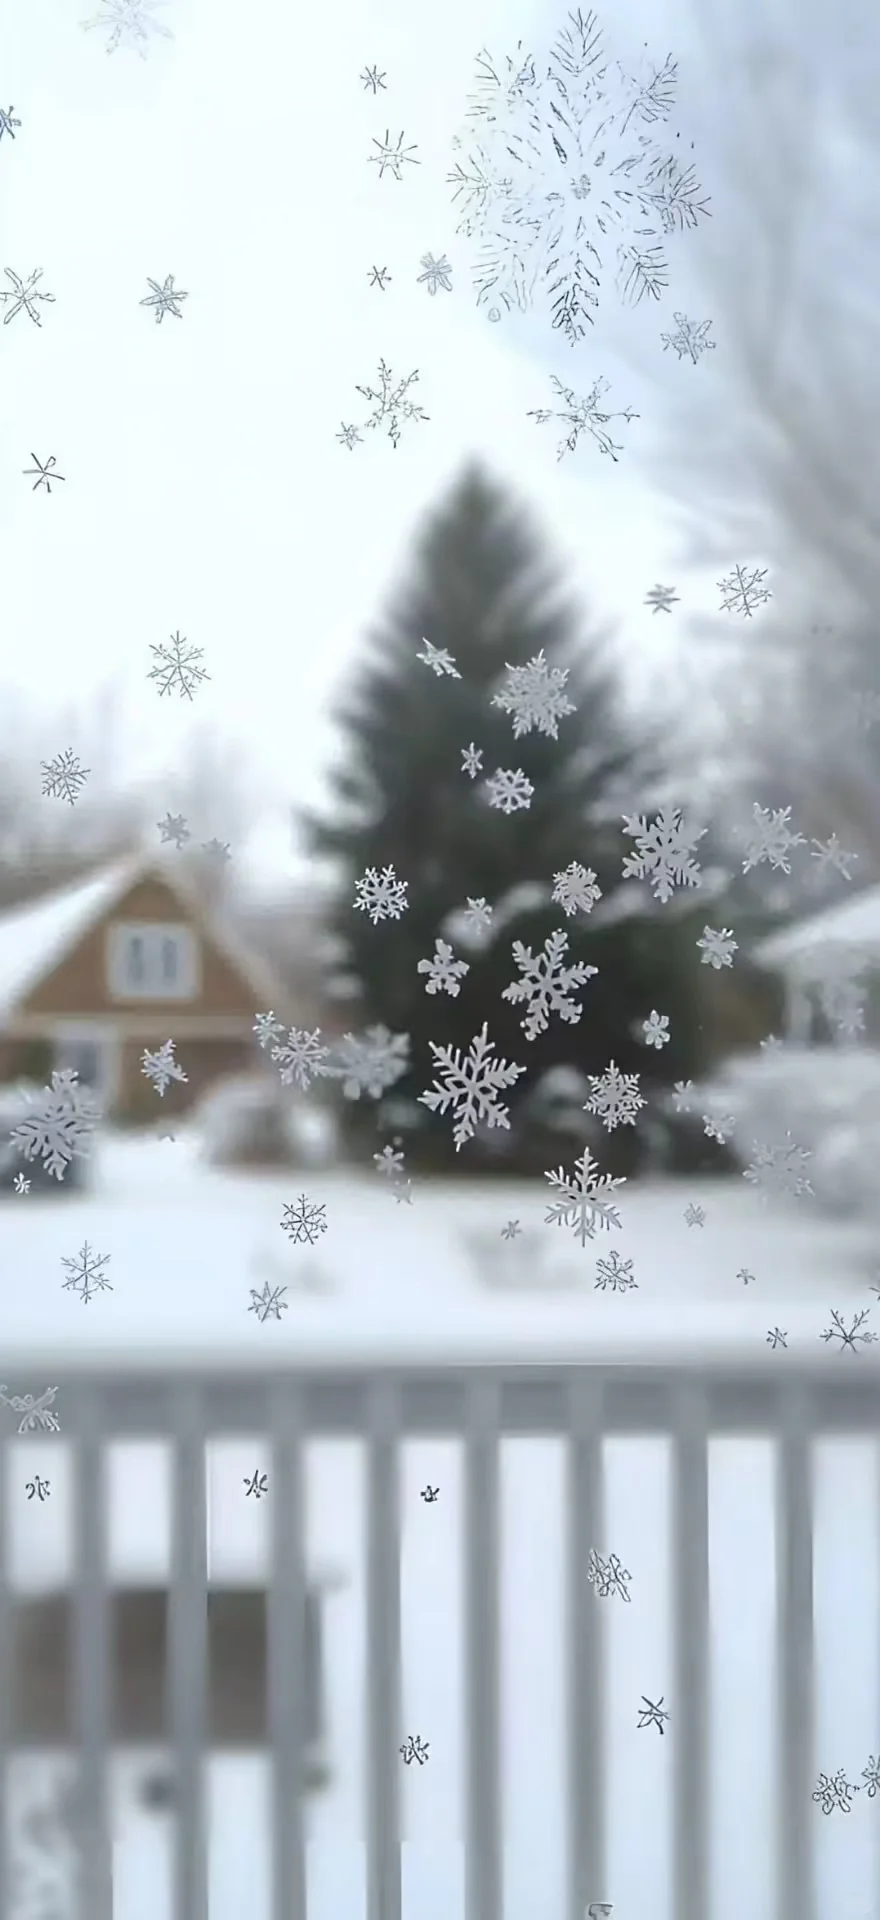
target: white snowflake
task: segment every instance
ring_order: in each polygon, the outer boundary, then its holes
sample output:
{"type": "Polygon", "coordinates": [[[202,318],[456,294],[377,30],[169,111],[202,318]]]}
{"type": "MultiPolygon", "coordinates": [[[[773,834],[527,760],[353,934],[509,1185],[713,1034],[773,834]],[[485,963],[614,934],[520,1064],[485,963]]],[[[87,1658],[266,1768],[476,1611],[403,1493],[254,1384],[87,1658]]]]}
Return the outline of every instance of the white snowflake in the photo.
{"type": "Polygon", "coordinates": [[[483,761],[483,750],[475,747],[474,743],[470,743],[467,748],[461,750],[461,756],[462,762],[461,771],[473,779],[482,771],[483,761]]]}
{"type": "Polygon", "coordinates": [[[16,1194],[25,1195],[30,1191],[31,1181],[22,1174],[19,1173],[14,1176],[13,1187],[16,1194]]]}
{"type": "Polygon", "coordinates": [[[567,916],[571,917],[579,910],[586,914],[591,913],[593,906],[603,897],[594,871],[573,860],[566,869],[554,874],[554,886],[551,897],[553,903],[561,906],[567,916]]]}
{"type": "Polygon", "coordinates": [[[857,854],[844,850],[836,834],[832,833],[826,842],[814,838],[810,843],[813,850],[811,857],[819,863],[816,869],[817,876],[830,868],[839,872],[847,880],[851,879],[850,865],[858,860],[857,854]]]}
{"type": "Polygon", "coordinates": [[[544,1177],[560,1196],[549,1206],[544,1223],[571,1226],[581,1246],[594,1237],[597,1228],[619,1227],[621,1223],[618,1209],[608,1197],[615,1190],[625,1184],[625,1178],[601,1174],[589,1149],[585,1148],[579,1159],[574,1162],[574,1174],[569,1178],[562,1167],[554,1172],[546,1172],[544,1177]]]}
{"type": "Polygon", "coordinates": [[[630,408],[610,412],[600,404],[610,385],[606,379],[597,379],[587,395],[579,395],[565,385],[554,375],[550,375],[550,381],[557,394],[566,404],[563,408],[551,409],[545,408],[528,410],[527,417],[533,418],[539,427],[555,419],[564,423],[569,429],[557,446],[557,461],[576,451],[582,435],[586,434],[595,441],[601,453],[609,455],[616,464],[618,455],[623,449],[621,443],[615,443],[608,431],[611,422],[619,417],[627,424],[640,417],[630,408]]]}
{"type": "Polygon", "coordinates": [[[344,1097],[352,1100],[361,1098],[364,1093],[377,1100],[408,1071],[409,1064],[410,1038],[408,1033],[393,1033],[381,1023],[369,1027],[362,1035],[346,1033],[331,1054],[332,1064],[325,1070],[329,1076],[341,1080],[344,1097]]]}
{"type": "Polygon", "coordinates": [[[811,1184],[803,1169],[812,1156],[808,1150],[803,1149],[794,1142],[790,1131],[786,1129],[783,1138],[774,1142],[754,1141],[752,1147],[752,1161],[744,1170],[743,1178],[757,1188],[762,1197],[776,1196],[795,1197],[813,1192],[811,1184]]]}
{"type": "MultiPolygon", "coordinates": [[[[379,385],[376,390],[369,386],[357,385],[357,390],[364,398],[373,403],[373,412],[361,423],[365,431],[386,427],[388,437],[394,449],[398,448],[404,422],[427,422],[429,417],[420,406],[407,397],[411,386],[419,380],[419,370],[415,369],[395,382],[391,368],[381,359],[378,368],[379,385]]],[[[347,437],[351,432],[356,440],[359,436],[356,428],[342,430],[348,445],[353,444],[347,437]]]]}
{"type": "Polygon", "coordinates": [[[512,949],[514,962],[522,977],[502,991],[501,998],[515,1005],[527,1003],[528,1011],[520,1024],[527,1040],[532,1041],[547,1029],[550,1016],[555,1013],[567,1024],[578,1024],[582,1015],[582,1006],[570,996],[570,989],[583,985],[598,973],[598,969],[584,962],[565,965],[564,958],[568,944],[568,935],[558,928],[546,938],[542,951],[537,956],[521,942],[515,941],[512,949]]]}
{"type": "Polygon", "coordinates": [[[696,1226],[701,1227],[705,1226],[706,1215],[705,1210],[699,1205],[692,1203],[686,1208],[684,1215],[685,1222],[689,1228],[696,1226]]]}
{"type": "Polygon", "coordinates": [[[489,805],[509,815],[516,811],[530,807],[534,792],[534,788],[521,769],[497,769],[495,773],[485,784],[489,805]]]}
{"type": "Polygon", "coordinates": [[[294,1243],[302,1241],[311,1245],[315,1244],[319,1236],[328,1230],[325,1203],[312,1203],[305,1194],[301,1194],[295,1203],[285,1203],[281,1226],[294,1243]]]}
{"type": "Polygon", "coordinates": [[[624,832],[636,842],[637,851],[626,856],[622,870],[624,878],[649,879],[656,899],[664,903],[671,899],[676,886],[699,887],[701,879],[699,868],[692,855],[707,829],[686,828],[680,808],[661,808],[649,827],[645,815],[624,816],[624,832]]]}
{"type": "Polygon", "coordinates": [[[703,937],[696,942],[697,947],[701,952],[701,964],[712,966],[714,970],[731,967],[733,963],[733,955],[738,949],[738,944],[730,929],[725,928],[718,930],[704,925],[703,937]]]}
{"type": "Polygon", "coordinates": [[[680,598],[675,592],[674,588],[665,586],[658,582],[649,591],[643,604],[651,607],[654,616],[660,611],[671,612],[672,605],[678,603],[680,598]]]}
{"type": "Polygon", "coordinates": [[[89,1090],[79,1086],[76,1072],[69,1070],[52,1072],[50,1087],[45,1087],[39,1096],[26,1095],[28,1110],[9,1133],[11,1142],[26,1160],[43,1159],[48,1173],[60,1180],[74,1157],[86,1157],[91,1146],[95,1128],[101,1117],[100,1109],[89,1090]]]}
{"type": "Polygon", "coordinates": [[[435,995],[441,990],[452,997],[457,997],[460,991],[460,981],[470,970],[469,963],[455,958],[452,946],[441,938],[436,938],[433,958],[420,959],[417,968],[418,973],[428,975],[425,991],[430,995],[435,995]]]}
{"type": "Polygon", "coordinates": [[[646,1103],[639,1090],[639,1074],[622,1073],[612,1060],[603,1074],[598,1076],[588,1075],[591,1091],[584,1110],[600,1118],[606,1129],[611,1130],[620,1125],[635,1125],[638,1115],[646,1103]]]}
{"type": "Polygon", "coordinates": [[[703,1115],[702,1118],[704,1135],[721,1145],[725,1145],[735,1131],[736,1121],[734,1115],[726,1114],[721,1116],[703,1115]]]}
{"type": "Polygon", "coordinates": [[[192,700],[194,687],[211,677],[199,663],[204,653],[204,648],[187,644],[185,637],[177,631],[170,638],[168,645],[150,645],[150,652],[154,655],[156,663],[147,675],[147,679],[157,681],[160,697],[176,687],[179,691],[180,697],[192,700]]]}
{"type": "Polygon", "coordinates": [[[395,1146],[387,1145],[378,1153],[374,1153],[372,1157],[377,1171],[380,1175],[390,1180],[394,1181],[405,1177],[405,1157],[403,1151],[395,1146]]]}
{"type": "Polygon", "coordinates": [[[423,652],[417,653],[416,658],[431,669],[437,677],[446,676],[461,680],[461,676],[450,653],[445,649],[435,647],[424,637],[422,641],[423,652]]]}
{"type": "Polygon", "coordinates": [[[278,1067],[282,1084],[287,1085],[295,1084],[303,1091],[307,1091],[313,1078],[325,1077],[329,1071],[330,1048],[321,1042],[321,1029],[307,1030],[291,1027],[285,1040],[276,1040],[271,1049],[271,1057],[278,1067]]]}
{"type": "Polygon", "coordinates": [[[680,362],[686,355],[695,366],[704,351],[716,349],[716,343],[708,338],[712,323],[711,319],[697,323],[690,321],[684,313],[676,311],[673,316],[677,326],[674,331],[660,334],[664,352],[672,346],[680,362]]]}
{"type": "Polygon", "coordinates": [[[142,1056],[141,1073],[153,1082],[158,1095],[163,1096],[168,1085],[172,1082],[187,1083],[188,1077],[181,1066],[174,1059],[175,1040],[169,1039],[153,1052],[145,1050],[142,1056]]]}
{"type": "Polygon", "coordinates": [[[489,1040],[486,1021],[481,1032],[472,1039],[467,1055],[462,1057],[462,1049],[428,1042],[444,1085],[438,1079],[418,1099],[432,1111],[444,1114],[452,1107],[455,1117],[453,1135],[456,1151],[475,1133],[476,1125],[481,1122],[489,1127],[510,1130],[509,1109],[497,1100],[497,1094],[512,1085],[526,1071],[525,1067],[491,1057],[495,1043],[489,1040]]]}
{"type": "Polygon", "coordinates": [[[597,1261],[594,1289],[604,1290],[610,1287],[612,1291],[623,1291],[637,1288],[638,1284],[634,1276],[634,1263],[631,1258],[623,1259],[616,1249],[611,1249],[608,1255],[597,1261]]]}
{"type": "Polygon", "coordinates": [[[112,1290],[112,1284],[102,1271],[110,1259],[110,1255],[100,1256],[95,1255],[86,1240],[75,1257],[62,1257],[62,1264],[70,1276],[63,1284],[64,1290],[72,1290],[79,1293],[84,1303],[90,1300],[94,1293],[101,1290],[112,1290]]]}
{"type": "Polygon", "coordinates": [[[763,583],[767,576],[768,569],[754,569],[750,571],[738,565],[717,583],[722,595],[721,610],[738,611],[745,617],[751,618],[755,607],[769,600],[772,596],[770,590],[765,588],[763,583]]]}
{"type": "Polygon", "coordinates": [[[164,4],[166,0],[101,0],[101,12],[89,20],[80,23],[85,30],[100,27],[109,28],[109,34],[106,52],[111,55],[120,45],[128,46],[137,51],[142,59],[146,59],[150,35],[160,35],[168,39],[174,38],[170,29],[153,17],[156,6],[164,4]]]}
{"type": "Polygon", "coordinates": [[[179,851],[191,835],[185,817],[181,815],[175,816],[168,812],[163,820],[157,823],[157,827],[161,835],[163,843],[173,843],[179,851]]]}
{"type": "Polygon", "coordinates": [[[53,761],[41,763],[44,776],[42,790],[43,796],[62,797],[70,804],[74,804],[91,770],[84,768],[73,751],[67,748],[57,755],[53,761]]]}
{"type": "Polygon", "coordinates": [[[252,1028],[257,1038],[259,1046],[264,1050],[277,1042],[283,1032],[283,1023],[277,1019],[272,1010],[267,1013],[258,1013],[252,1028]]]}
{"type": "Polygon", "coordinates": [[[366,911],[373,925],[385,919],[399,919],[408,906],[407,894],[408,882],[398,880],[393,865],[387,865],[380,873],[373,867],[367,868],[363,876],[355,882],[356,899],[353,904],[356,910],[366,911]]]}
{"type": "Polygon", "coordinates": [[[748,872],[762,863],[768,863],[774,869],[791,874],[790,853],[795,846],[804,844],[804,836],[791,829],[791,807],[764,809],[756,801],[752,808],[754,823],[746,841],[746,856],[743,862],[743,872],[748,872]]]}
{"type": "Polygon", "coordinates": [[[558,736],[558,720],[577,710],[564,692],[570,669],[549,667],[542,650],[523,667],[506,664],[507,684],[492,699],[492,704],[513,716],[513,735],[517,740],[535,728],[542,734],[555,740],[558,736]]]}
{"type": "Polygon", "coordinates": [[[677,1113],[690,1113],[692,1109],[692,1101],[695,1090],[692,1080],[678,1081],[674,1084],[672,1096],[673,1104],[677,1113]]]}
{"type": "Polygon", "coordinates": [[[468,896],[466,908],[462,911],[462,924],[466,933],[478,944],[484,944],[491,929],[493,907],[482,896],[476,898],[468,896]]]}
{"type": "Polygon", "coordinates": [[[670,1042],[669,1023],[669,1016],[659,1014],[658,1010],[653,1010],[648,1018],[641,1023],[644,1044],[659,1050],[670,1042]]]}

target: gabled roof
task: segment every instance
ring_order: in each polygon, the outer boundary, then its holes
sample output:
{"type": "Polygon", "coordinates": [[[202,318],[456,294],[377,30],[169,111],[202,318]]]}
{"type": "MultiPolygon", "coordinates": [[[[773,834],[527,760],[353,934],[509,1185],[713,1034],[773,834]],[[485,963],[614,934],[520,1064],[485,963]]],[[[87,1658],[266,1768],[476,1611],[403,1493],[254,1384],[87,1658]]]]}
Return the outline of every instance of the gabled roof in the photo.
{"type": "Polygon", "coordinates": [[[0,915],[0,1023],[6,1020],[29,992],[67,957],[93,926],[141,877],[156,876],[177,896],[193,920],[268,1007],[281,990],[263,961],[227,932],[218,930],[179,874],[154,857],[139,855],[117,860],[98,871],[0,915]]]}
{"type": "Polygon", "coordinates": [[[862,890],[853,898],[813,914],[770,936],[755,947],[752,957],[758,965],[785,970],[798,965],[824,949],[849,947],[863,949],[868,956],[876,955],[880,962],[880,885],[862,890]]]}

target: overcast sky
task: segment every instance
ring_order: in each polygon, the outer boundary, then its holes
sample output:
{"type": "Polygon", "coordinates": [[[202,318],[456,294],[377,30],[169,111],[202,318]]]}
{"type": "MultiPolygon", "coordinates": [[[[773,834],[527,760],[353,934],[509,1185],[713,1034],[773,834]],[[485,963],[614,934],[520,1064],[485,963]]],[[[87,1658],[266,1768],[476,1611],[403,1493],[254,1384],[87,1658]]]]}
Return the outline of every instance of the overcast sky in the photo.
{"type": "MultiPolygon", "coordinates": [[[[22,126],[0,142],[0,268],[45,270],[41,328],[21,314],[0,330],[0,504],[3,642],[0,682],[46,707],[47,753],[70,743],[53,737],[72,698],[83,707],[111,677],[124,688],[135,763],[173,767],[194,710],[147,682],[151,648],[178,630],[203,650],[210,681],[197,691],[198,715],[257,757],[287,843],[289,802],[315,798],[333,741],[326,709],[405,551],[414,520],[475,451],[537,508],[599,610],[625,626],[629,656],[655,662],[674,646],[680,615],[654,617],[641,603],[654,581],[676,581],[688,604],[713,605],[714,588],[675,576],[673,538],[663,505],[639,480],[641,435],[651,431],[643,397],[615,358],[615,328],[640,328],[669,381],[712,377],[710,355],[695,368],[662,354],[659,339],[682,295],[629,318],[612,311],[588,345],[561,347],[543,320],[493,326],[476,308],[446,178],[479,46],[502,52],[555,35],[566,11],[515,0],[447,0],[438,14],[403,0],[336,0],[331,12],[269,0],[252,10],[227,0],[169,0],[159,11],[175,39],[152,38],[147,60],[79,24],[100,12],[100,0],[5,0],[3,86],[22,126]],[[537,427],[525,412],[549,403],[553,370],[584,393],[599,374],[613,379],[609,405],[642,404],[617,466],[589,443],[557,466],[555,426],[537,427]],[[416,396],[431,419],[407,430],[397,451],[377,433],[349,452],[334,436],[366,411],[355,384],[374,384],[380,355],[400,374],[419,368],[416,396]],[[366,159],[386,129],[416,145],[420,164],[383,180],[366,159]],[[181,317],[155,322],[140,300],[170,273],[187,295],[181,317]],[[453,291],[431,298],[416,278],[426,250],[453,262],[453,291]],[[48,495],[22,474],[34,454],[66,476],[48,495]],[[372,63],[387,75],[376,99],[358,77],[372,63]],[[372,265],[391,269],[386,292],[368,286],[372,265]]],[[[687,91],[686,0],[639,1],[621,20],[603,16],[615,50],[678,54],[687,91]]]]}

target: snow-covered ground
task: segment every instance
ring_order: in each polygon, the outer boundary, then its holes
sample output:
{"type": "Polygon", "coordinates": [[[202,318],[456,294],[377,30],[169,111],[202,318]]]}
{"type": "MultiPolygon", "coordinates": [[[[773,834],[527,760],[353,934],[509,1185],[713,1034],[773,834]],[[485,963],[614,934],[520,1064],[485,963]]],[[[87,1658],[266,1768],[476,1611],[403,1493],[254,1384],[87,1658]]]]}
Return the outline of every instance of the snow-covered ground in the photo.
{"type": "MultiPolygon", "coordinates": [[[[363,1350],[380,1357],[540,1352],[567,1358],[736,1344],[763,1365],[784,1367],[787,1354],[768,1350],[764,1332],[774,1323],[790,1330],[789,1350],[813,1349],[832,1305],[850,1312],[870,1304],[864,1237],[802,1211],[766,1211],[739,1180],[622,1189],[623,1229],[581,1249],[566,1231],[543,1227],[546,1191],[536,1186],[427,1185],[402,1207],[375,1180],[238,1178],[204,1172],[185,1138],[171,1143],[105,1142],[95,1193],[54,1203],[13,1196],[1,1209],[6,1281],[3,1377],[35,1392],[54,1379],[51,1362],[88,1354],[121,1364],[154,1351],[260,1365],[260,1357],[324,1360],[363,1350]],[[84,1302],[61,1288],[61,1261],[86,1239],[110,1260],[113,1289],[84,1302]],[[327,1207],[328,1232],[314,1248],[287,1245],[278,1222],[301,1187],[327,1207]],[[595,1263],[612,1243],[633,1262],[639,1290],[618,1295],[593,1291],[595,1263]],[[262,1325],[248,1310],[250,1286],[290,1282],[289,1312],[262,1325]],[[706,1226],[688,1229],[682,1215],[692,1199],[706,1209],[706,1226]],[[504,1221],[520,1219],[522,1238],[502,1242],[504,1221]]],[[[723,1441],[711,1446],[714,1920],[771,1920],[774,1822],[772,1683],[774,1571],[770,1445],[723,1441]]],[[[502,1447],[506,1920],[563,1920],[565,1847],[562,1449],[556,1442],[516,1441],[502,1447]]],[[[609,1897],[619,1919],[671,1920],[667,1817],[671,1740],[635,1726],[642,1693],[675,1709],[669,1646],[667,1453],[660,1440],[609,1443],[607,1549],[632,1572],[632,1604],[606,1600],[608,1678],[609,1897]]],[[[461,1920],[460,1459],[456,1444],[422,1441],[404,1448],[403,1633],[405,1728],[430,1742],[429,1763],[404,1769],[404,1909],[416,1920],[461,1920]],[[436,1504],[418,1498],[427,1480],[441,1488],[436,1504]]],[[[308,1453],[309,1564],[341,1569],[345,1584],[327,1599],[329,1726],[333,1786],[310,1807],[310,1920],[359,1920],[362,1910],[364,1579],[360,1449],[348,1442],[323,1442],[308,1453]]],[[[874,1446],[857,1440],[818,1448],[816,1574],[818,1709],[816,1771],[844,1767],[851,1781],[880,1749],[878,1494],[874,1446]]],[[[211,1913],[219,1920],[269,1920],[264,1773],[259,1760],[211,1762],[211,1913]]],[[[18,1586],[55,1583],[69,1565],[63,1395],[58,1398],[62,1435],[16,1442],[11,1470],[13,1574],[18,1586]],[[53,1487],[46,1503],[27,1502],[25,1487],[37,1464],[53,1487]]],[[[167,1566],[169,1513],[163,1448],[118,1446],[111,1452],[111,1561],[115,1577],[160,1575],[167,1566]]],[[[245,1499],[243,1481],[264,1459],[259,1436],[209,1448],[210,1576],[261,1579],[270,1502],[245,1499]]],[[[814,1814],[820,1874],[820,1913],[851,1920],[880,1911],[880,1802],[860,1793],[850,1816],[814,1814]]],[[[134,1758],[115,1773],[116,1920],[164,1920],[169,1903],[164,1819],[137,1806],[134,1758]]],[[[834,1364],[873,1367],[871,1348],[834,1364]]]]}

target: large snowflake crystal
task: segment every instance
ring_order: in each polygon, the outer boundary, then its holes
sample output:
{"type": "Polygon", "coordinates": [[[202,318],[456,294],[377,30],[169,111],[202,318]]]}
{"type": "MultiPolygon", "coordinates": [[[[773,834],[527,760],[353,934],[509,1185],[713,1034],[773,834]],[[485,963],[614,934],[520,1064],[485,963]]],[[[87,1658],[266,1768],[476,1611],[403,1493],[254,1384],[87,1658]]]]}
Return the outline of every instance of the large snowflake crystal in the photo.
{"type": "Polygon", "coordinates": [[[513,716],[513,735],[517,739],[535,729],[554,740],[558,739],[558,720],[576,710],[564,691],[570,669],[548,666],[542,650],[524,666],[506,666],[507,683],[492,699],[492,704],[513,716]]]}
{"type": "Polygon", "coordinates": [[[383,1024],[375,1024],[360,1035],[346,1033],[331,1054],[331,1064],[321,1068],[325,1076],[341,1080],[344,1097],[352,1100],[361,1098],[364,1093],[376,1101],[407,1072],[409,1065],[410,1038],[407,1033],[392,1034],[383,1024]]]}
{"type": "Polygon", "coordinates": [[[595,1236],[597,1228],[621,1227],[619,1211],[608,1196],[625,1182],[625,1177],[614,1177],[599,1172],[597,1163],[586,1147],[575,1164],[573,1176],[569,1178],[561,1166],[557,1171],[544,1173],[546,1179],[559,1196],[549,1207],[545,1216],[545,1223],[570,1226],[582,1246],[595,1236]]]}
{"type": "Polygon", "coordinates": [[[635,1125],[639,1113],[647,1103],[639,1090],[639,1074],[622,1072],[612,1060],[603,1075],[588,1075],[591,1091],[584,1110],[599,1118],[606,1129],[611,1130],[621,1125],[635,1125]]]}
{"type": "Polygon", "coordinates": [[[330,1047],[322,1043],[320,1027],[310,1031],[291,1027],[284,1041],[279,1035],[271,1047],[271,1057],[278,1067],[282,1084],[287,1085],[294,1084],[303,1091],[307,1091],[313,1079],[326,1076],[329,1071],[330,1047]]]}
{"type": "Polygon", "coordinates": [[[569,938],[563,930],[556,930],[545,940],[542,952],[534,956],[531,948],[518,941],[513,943],[513,958],[522,978],[511,983],[502,993],[501,998],[515,1005],[527,1003],[527,1014],[520,1024],[527,1040],[532,1041],[548,1027],[550,1015],[556,1013],[566,1024],[577,1024],[581,1019],[582,1005],[571,997],[570,989],[583,985],[599,971],[584,961],[565,966],[564,960],[569,938]]]}
{"type": "Polygon", "coordinates": [[[668,284],[667,236],[695,225],[708,211],[689,161],[665,130],[675,103],[678,67],[671,57],[636,74],[608,55],[595,13],[571,13],[549,54],[527,55],[521,45],[501,63],[484,50],[477,61],[477,88],[468,105],[468,126],[457,142],[463,156],[447,178],[460,213],[458,232],[477,242],[472,269],[478,304],[523,310],[546,304],[554,326],[572,345],[584,338],[611,278],[623,303],[636,305],[646,296],[657,299],[668,284]]]}
{"type": "Polygon", "coordinates": [[[408,882],[397,879],[393,864],[382,868],[381,874],[373,867],[368,867],[363,876],[355,881],[355,910],[366,911],[373,925],[387,918],[399,919],[408,906],[407,894],[408,882]]]}
{"type": "Polygon", "coordinates": [[[509,1109],[497,1099],[498,1093],[512,1085],[527,1070],[522,1066],[492,1057],[495,1043],[489,1040],[485,1021],[481,1032],[472,1039],[467,1055],[462,1057],[461,1049],[430,1042],[430,1047],[444,1084],[435,1079],[432,1087],[418,1097],[431,1111],[445,1114],[451,1106],[455,1115],[453,1134],[456,1151],[475,1134],[477,1123],[484,1123],[488,1128],[510,1129],[509,1109]]]}
{"type": "Polygon", "coordinates": [[[665,903],[670,899],[676,886],[699,887],[701,871],[692,856],[706,829],[693,830],[686,827],[679,809],[662,808],[653,823],[648,826],[645,816],[624,817],[624,832],[636,842],[637,851],[625,858],[622,871],[624,878],[649,879],[656,900],[665,903]]]}
{"type": "Polygon", "coordinates": [[[60,1180],[74,1157],[87,1157],[100,1115],[100,1109],[89,1091],[78,1084],[77,1074],[70,1070],[52,1072],[51,1083],[35,1098],[28,1096],[28,1109],[10,1132],[10,1141],[27,1160],[42,1159],[49,1174],[60,1180]]]}
{"type": "Polygon", "coordinates": [[[780,1197],[793,1198],[814,1192],[804,1169],[812,1154],[795,1143],[790,1132],[786,1130],[783,1138],[775,1141],[753,1141],[752,1161],[744,1170],[743,1178],[757,1189],[761,1197],[780,1197]]]}
{"type": "Polygon", "coordinates": [[[746,856],[743,862],[743,872],[748,872],[758,865],[765,863],[790,875],[790,852],[795,846],[805,844],[804,836],[791,827],[791,807],[765,809],[755,802],[752,809],[754,824],[747,832],[746,856]]]}

